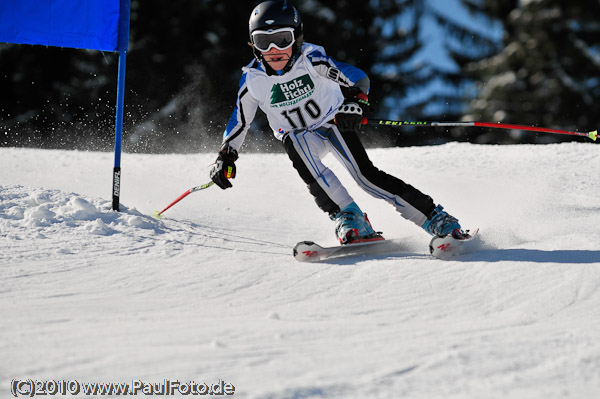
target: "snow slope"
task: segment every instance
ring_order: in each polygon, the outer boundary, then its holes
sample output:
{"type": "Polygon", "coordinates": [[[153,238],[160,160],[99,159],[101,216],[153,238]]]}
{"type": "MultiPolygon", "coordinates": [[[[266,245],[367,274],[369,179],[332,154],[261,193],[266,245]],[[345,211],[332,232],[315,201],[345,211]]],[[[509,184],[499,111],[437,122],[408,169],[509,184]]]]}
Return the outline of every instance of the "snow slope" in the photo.
{"type": "Polygon", "coordinates": [[[480,227],[481,251],[449,261],[435,260],[427,254],[429,237],[418,227],[402,219],[391,206],[360,191],[331,158],[330,162],[377,229],[402,242],[395,252],[313,264],[300,264],[291,257],[291,247],[299,240],[311,239],[328,245],[335,242],[332,223],[319,211],[285,154],[241,154],[233,190],[222,191],[216,187],[194,193],[166,212],[160,222],[151,216],[189,188],[207,182],[207,167],[215,155],[122,155],[122,213],[110,211],[112,154],[0,148],[0,397],[10,397],[11,379],[75,379],[81,382],[159,382],[165,379],[213,383],[221,379],[236,386],[234,397],[262,399],[339,398],[600,398],[600,249],[596,241],[600,224],[600,177],[597,171],[599,148],[593,143],[570,143],[539,146],[480,146],[454,143],[441,146],[368,150],[376,165],[429,193],[468,228],[480,227]]]}

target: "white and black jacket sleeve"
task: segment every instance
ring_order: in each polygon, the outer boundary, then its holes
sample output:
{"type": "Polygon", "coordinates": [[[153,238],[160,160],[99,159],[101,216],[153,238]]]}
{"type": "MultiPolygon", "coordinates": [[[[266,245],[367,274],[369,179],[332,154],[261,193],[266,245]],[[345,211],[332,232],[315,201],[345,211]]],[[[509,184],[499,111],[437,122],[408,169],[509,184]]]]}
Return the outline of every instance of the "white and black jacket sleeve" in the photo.
{"type": "Polygon", "coordinates": [[[247,80],[247,72],[244,72],[240,80],[236,103],[233,111],[223,135],[222,148],[228,146],[238,151],[242,145],[246,135],[255,116],[258,106],[257,100],[253,98],[248,89],[247,80]]]}

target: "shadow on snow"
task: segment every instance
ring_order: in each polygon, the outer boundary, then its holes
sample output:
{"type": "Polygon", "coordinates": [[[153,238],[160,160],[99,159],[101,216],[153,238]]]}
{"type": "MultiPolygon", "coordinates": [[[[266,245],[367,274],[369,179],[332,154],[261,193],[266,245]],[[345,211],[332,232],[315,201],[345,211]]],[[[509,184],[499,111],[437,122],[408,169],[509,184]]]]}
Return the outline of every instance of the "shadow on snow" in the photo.
{"type": "Polygon", "coordinates": [[[577,264],[600,263],[600,251],[586,250],[557,250],[549,251],[530,249],[495,249],[493,250],[486,250],[458,257],[457,260],[478,262],[482,261],[487,262],[497,262],[506,261],[525,262],[548,263],[568,263],[577,264]]]}

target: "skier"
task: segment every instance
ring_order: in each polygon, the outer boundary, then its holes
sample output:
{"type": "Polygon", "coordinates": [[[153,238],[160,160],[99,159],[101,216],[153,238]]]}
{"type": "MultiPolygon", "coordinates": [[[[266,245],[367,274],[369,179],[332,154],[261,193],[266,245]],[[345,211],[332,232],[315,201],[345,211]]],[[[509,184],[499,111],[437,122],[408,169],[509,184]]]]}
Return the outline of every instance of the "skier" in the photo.
{"type": "Polygon", "coordinates": [[[262,2],[252,11],[249,21],[250,44],[256,59],[243,68],[236,104],[224,134],[221,148],[216,161],[210,168],[210,177],[222,190],[232,187],[231,179],[235,178],[238,153],[258,108],[265,113],[275,136],[281,141],[294,167],[307,185],[317,204],[335,223],[335,232],[340,243],[345,244],[384,239],[372,227],[369,221],[338,179],[320,160],[330,152],[344,165],[360,187],[373,196],[390,202],[402,216],[420,226],[432,236],[444,236],[451,234],[457,238],[464,235],[458,220],[444,211],[441,205],[436,206],[432,199],[407,183],[376,168],[370,160],[358,136],[364,111],[368,108],[369,78],[362,70],[327,56],[323,47],[303,42],[303,25],[297,9],[287,0],[271,0],[262,2]]]}

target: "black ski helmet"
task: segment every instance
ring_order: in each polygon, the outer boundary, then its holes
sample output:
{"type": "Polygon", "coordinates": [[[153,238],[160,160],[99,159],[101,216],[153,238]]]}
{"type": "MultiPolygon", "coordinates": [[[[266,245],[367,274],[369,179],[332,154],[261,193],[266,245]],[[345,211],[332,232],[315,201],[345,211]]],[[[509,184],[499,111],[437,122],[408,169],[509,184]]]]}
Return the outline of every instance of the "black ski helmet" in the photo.
{"type": "MultiPolygon", "coordinates": [[[[252,33],[256,30],[267,30],[285,27],[290,27],[294,29],[294,33],[295,43],[293,47],[293,55],[298,54],[302,45],[303,37],[303,24],[299,13],[292,3],[286,0],[268,0],[262,2],[255,7],[252,12],[249,21],[249,30],[250,42],[253,43],[252,33]]],[[[261,55],[259,51],[253,48],[254,53],[257,58],[261,59],[261,55]]]]}

